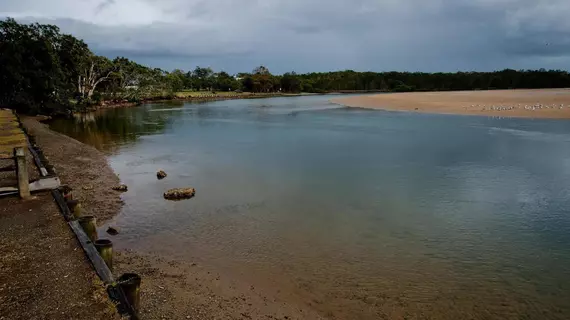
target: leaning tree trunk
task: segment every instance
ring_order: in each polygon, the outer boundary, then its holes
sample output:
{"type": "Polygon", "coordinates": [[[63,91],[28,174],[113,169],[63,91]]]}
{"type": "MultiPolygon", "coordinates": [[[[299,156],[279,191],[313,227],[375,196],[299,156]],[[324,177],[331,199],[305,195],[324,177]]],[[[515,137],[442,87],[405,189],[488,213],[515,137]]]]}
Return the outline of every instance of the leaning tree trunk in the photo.
{"type": "Polygon", "coordinates": [[[112,72],[112,70],[107,73],[106,75],[102,75],[95,70],[94,69],[96,63],[92,62],[90,68],[85,71],[84,75],[80,75],[78,79],[78,91],[83,98],[91,98],[98,84],[108,79],[112,72]]]}

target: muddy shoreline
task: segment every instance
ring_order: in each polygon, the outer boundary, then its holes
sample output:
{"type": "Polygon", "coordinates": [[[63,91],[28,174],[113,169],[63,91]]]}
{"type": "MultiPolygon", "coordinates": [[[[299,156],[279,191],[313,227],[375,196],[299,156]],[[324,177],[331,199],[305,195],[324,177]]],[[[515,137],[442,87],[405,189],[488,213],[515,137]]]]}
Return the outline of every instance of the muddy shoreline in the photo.
{"type": "MultiPolygon", "coordinates": [[[[163,258],[159,254],[155,255],[144,254],[129,250],[117,250],[114,262],[114,274],[119,275],[126,272],[137,272],[143,277],[141,288],[141,319],[325,319],[322,315],[290,290],[286,290],[274,285],[261,286],[246,279],[200,263],[163,258]]],[[[72,138],[50,130],[48,126],[31,117],[23,117],[22,121],[30,134],[34,136],[36,143],[43,151],[48,160],[54,167],[62,182],[72,187],[74,197],[82,201],[84,213],[96,215],[99,225],[110,221],[119,213],[123,203],[118,192],[110,189],[121,181],[108,165],[105,155],[99,151],[72,138]]]]}

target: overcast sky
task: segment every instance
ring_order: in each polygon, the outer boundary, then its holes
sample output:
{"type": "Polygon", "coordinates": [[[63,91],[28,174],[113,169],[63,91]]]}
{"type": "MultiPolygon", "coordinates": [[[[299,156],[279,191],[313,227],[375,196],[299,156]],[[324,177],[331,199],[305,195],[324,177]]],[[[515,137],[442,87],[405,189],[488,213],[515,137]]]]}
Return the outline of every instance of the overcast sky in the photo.
{"type": "Polygon", "coordinates": [[[351,69],[361,71],[439,71],[549,68],[570,70],[570,0],[0,0],[0,16],[11,16],[20,21],[37,21],[58,25],[62,31],[84,39],[96,53],[111,57],[124,56],[144,64],[167,69],[179,68],[187,70],[199,65],[230,72],[250,71],[256,66],[265,64],[273,73],[323,71],[351,69]]]}

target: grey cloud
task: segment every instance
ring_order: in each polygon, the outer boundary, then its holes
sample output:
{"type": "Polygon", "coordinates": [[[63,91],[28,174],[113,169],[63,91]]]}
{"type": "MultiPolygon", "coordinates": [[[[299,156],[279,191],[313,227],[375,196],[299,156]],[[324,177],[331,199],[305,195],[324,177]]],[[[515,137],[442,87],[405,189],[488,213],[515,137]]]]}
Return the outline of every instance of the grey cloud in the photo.
{"type": "MultiPolygon", "coordinates": [[[[123,55],[157,67],[186,69],[199,64],[231,72],[248,71],[260,63],[279,73],[294,70],[300,72],[346,69],[383,71],[388,70],[429,71],[485,70],[509,68],[558,68],[567,69],[570,62],[570,22],[563,17],[570,14],[570,2],[562,0],[436,0],[432,1],[398,0],[322,0],[318,1],[284,0],[265,1],[203,0],[113,0],[99,1],[93,16],[68,17],[31,14],[26,18],[26,9],[12,0],[0,1],[0,13],[17,11],[20,19],[35,20],[57,24],[64,31],[85,39],[96,52],[107,55],[123,55]],[[139,24],[136,19],[137,7],[131,4],[144,4],[147,8],[139,24]],[[132,6],[132,13],[121,10],[120,4],[132,6]]],[[[51,0],[50,5],[62,12],[69,0],[51,0]]]]}
{"type": "Polygon", "coordinates": [[[96,7],[95,12],[98,13],[100,12],[107,7],[108,7],[114,4],[116,0],[104,0],[96,7]]]}

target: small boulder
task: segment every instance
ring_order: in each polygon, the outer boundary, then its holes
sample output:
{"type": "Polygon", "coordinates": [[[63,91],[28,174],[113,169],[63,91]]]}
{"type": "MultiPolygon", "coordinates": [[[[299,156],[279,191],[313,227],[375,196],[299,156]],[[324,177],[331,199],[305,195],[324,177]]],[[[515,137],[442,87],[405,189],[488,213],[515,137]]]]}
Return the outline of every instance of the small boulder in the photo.
{"type": "Polygon", "coordinates": [[[109,226],[107,230],[105,231],[109,234],[114,236],[118,234],[119,232],[117,227],[115,227],[109,226]]]}
{"type": "Polygon", "coordinates": [[[157,178],[160,180],[165,178],[166,176],[167,178],[167,175],[165,171],[161,170],[160,169],[157,173],[157,178]]]}
{"type": "Polygon", "coordinates": [[[191,198],[195,196],[195,189],[193,188],[177,188],[175,189],[171,189],[164,193],[164,198],[170,200],[176,200],[187,199],[191,198]]]}
{"type": "Polygon", "coordinates": [[[113,190],[118,191],[125,192],[129,189],[128,188],[125,184],[121,184],[121,185],[116,186],[112,188],[113,190]]]}

